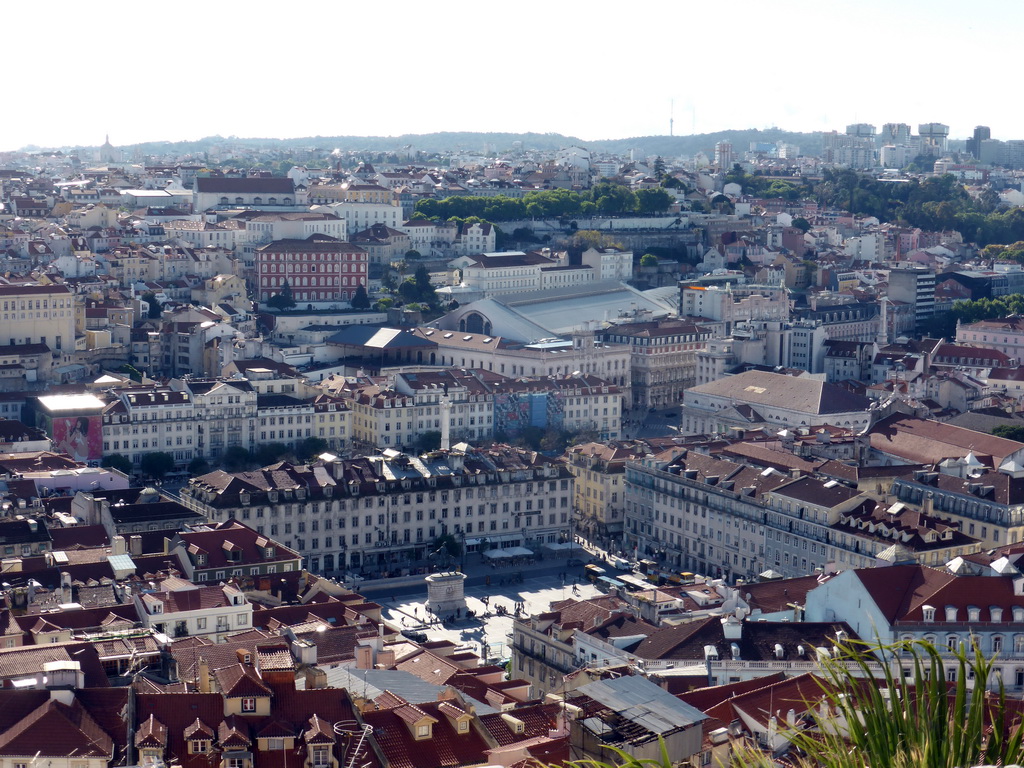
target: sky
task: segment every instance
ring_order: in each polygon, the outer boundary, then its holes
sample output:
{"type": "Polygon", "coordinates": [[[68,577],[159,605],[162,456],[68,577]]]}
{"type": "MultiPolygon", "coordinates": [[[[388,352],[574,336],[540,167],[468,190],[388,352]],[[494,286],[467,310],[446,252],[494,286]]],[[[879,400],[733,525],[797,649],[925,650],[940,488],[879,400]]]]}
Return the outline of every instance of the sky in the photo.
{"type": "Polygon", "coordinates": [[[84,3],[53,0],[47,3],[10,3],[3,8],[6,97],[0,110],[0,149],[101,144],[108,133],[113,144],[199,139],[205,136],[274,137],[413,134],[440,131],[554,132],[589,140],[668,134],[672,116],[676,135],[774,126],[793,131],[843,130],[848,123],[939,122],[951,126],[951,138],[968,137],[976,124],[989,125],[993,138],[1024,138],[1024,113],[1014,87],[1017,36],[1024,27],[1024,4],[1015,0],[784,0],[678,0],[611,3],[606,0],[517,0],[513,2],[309,0],[293,3],[230,0],[84,3]],[[19,70],[33,77],[11,78],[19,70]]]}

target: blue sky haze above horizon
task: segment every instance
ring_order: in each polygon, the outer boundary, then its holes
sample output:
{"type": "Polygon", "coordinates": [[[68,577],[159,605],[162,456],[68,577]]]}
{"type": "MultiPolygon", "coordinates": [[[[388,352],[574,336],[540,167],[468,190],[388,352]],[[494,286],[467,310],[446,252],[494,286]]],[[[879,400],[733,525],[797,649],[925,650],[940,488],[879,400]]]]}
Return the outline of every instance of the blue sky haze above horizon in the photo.
{"type": "Polygon", "coordinates": [[[289,5],[231,0],[84,4],[58,0],[45,5],[13,4],[3,10],[7,71],[23,66],[42,82],[9,82],[4,119],[0,119],[0,151],[36,146],[100,145],[107,133],[115,145],[164,140],[192,140],[211,135],[284,138],[319,135],[395,135],[444,131],[551,132],[592,140],[668,134],[671,115],[676,135],[776,126],[791,131],[843,130],[848,123],[946,123],[952,138],[967,138],[976,125],[989,125],[994,139],[1024,138],[1022,111],[1011,90],[1014,32],[1024,29],[1024,2],[980,0],[967,4],[943,0],[776,1],[587,3],[526,0],[511,5],[462,1],[367,3],[310,1],[289,5]]]}

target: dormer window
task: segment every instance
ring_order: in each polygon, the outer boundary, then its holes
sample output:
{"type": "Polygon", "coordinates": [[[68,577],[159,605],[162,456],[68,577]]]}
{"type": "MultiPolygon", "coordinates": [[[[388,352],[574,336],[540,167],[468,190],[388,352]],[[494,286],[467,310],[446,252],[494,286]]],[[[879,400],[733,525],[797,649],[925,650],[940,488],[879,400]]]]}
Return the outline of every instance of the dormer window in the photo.
{"type": "Polygon", "coordinates": [[[948,605],[945,608],[945,618],[946,622],[956,622],[958,610],[956,606],[948,605]]]}
{"type": "Polygon", "coordinates": [[[968,622],[976,622],[980,620],[980,608],[973,606],[969,606],[967,610],[968,610],[968,622]]]}
{"type": "Polygon", "coordinates": [[[428,724],[422,724],[417,726],[416,735],[417,739],[425,739],[430,738],[431,732],[431,726],[428,724]]]}
{"type": "Polygon", "coordinates": [[[209,740],[203,740],[198,739],[194,740],[189,740],[189,754],[204,754],[209,752],[211,743],[209,740]]]}
{"type": "Polygon", "coordinates": [[[241,701],[241,709],[242,713],[256,713],[256,697],[244,697],[241,701]]]}
{"type": "Polygon", "coordinates": [[[990,606],[990,621],[997,623],[1002,621],[1003,608],[995,606],[990,606]]]}
{"type": "Polygon", "coordinates": [[[931,606],[926,605],[922,607],[923,621],[926,622],[935,622],[935,608],[931,606]]]}
{"type": "Polygon", "coordinates": [[[469,724],[468,720],[460,720],[458,723],[458,733],[467,733],[469,730],[469,724]]]}

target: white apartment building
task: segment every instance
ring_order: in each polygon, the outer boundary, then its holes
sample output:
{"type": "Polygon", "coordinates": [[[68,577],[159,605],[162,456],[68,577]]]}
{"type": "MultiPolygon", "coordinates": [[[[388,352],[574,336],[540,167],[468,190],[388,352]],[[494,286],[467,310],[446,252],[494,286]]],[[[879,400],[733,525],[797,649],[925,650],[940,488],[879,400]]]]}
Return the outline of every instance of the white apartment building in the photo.
{"type": "Polygon", "coordinates": [[[726,334],[731,332],[733,324],[744,321],[785,321],[789,319],[790,305],[787,289],[783,286],[753,285],[732,286],[728,284],[723,287],[683,285],[680,290],[680,315],[713,320],[723,324],[726,334]]]}
{"type": "Polygon", "coordinates": [[[312,211],[316,213],[330,213],[343,220],[349,233],[361,232],[376,224],[382,224],[393,229],[400,229],[404,219],[402,206],[378,203],[342,201],[325,205],[312,207],[312,211]]]}
{"type": "Polygon", "coordinates": [[[229,380],[187,378],[172,380],[170,384],[171,388],[188,394],[193,406],[194,417],[198,423],[195,428],[196,438],[196,455],[218,458],[226,449],[236,446],[250,450],[256,446],[257,394],[249,382],[243,379],[229,380]]]}
{"type": "Polygon", "coordinates": [[[141,387],[119,390],[102,413],[103,443],[104,454],[119,454],[128,457],[134,466],[138,467],[144,455],[154,452],[165,452],[173,456],[178,464],[186,464],[199,453],[195,442],[202,430],[198,426],[196,410],[189,391],[176,391],[162,387],[141,387]]]}
{"type": "Polygon", "coordinates": [[[158,583],[156,590],[140,590],[133,597],[140,620],[145,627],[177,638],[189,636],[206,637],[219,643],[229,634],[252,628],[252,605],[241,591],[228,583],[215,586],[198,586],[184,579],[170,577],[158,583]]]}
{"type": "Polygon", "coordinates": [[[343,242],[348,240],[348,233],[358,231],[349,229],[346,220],[330,212],[303,211],[291,213],[261,213],[257,215],[245,214],[236,220],[245,220],[244,240],[249,243],[260,245],[281,240],[305,240],[315,234],[326,235],[343,242]]]}
{"type": "Polygon", "coordinates": [[[629,346],[598,341],[594,331],[579,331],[572,334],[570,339],[555,338],[529,343],[496,337],[475,331],[459,332],[430,328],[417,328],[414,333],[438,344],[431,364],[467,368],[477,368],[514,377],[566,377],[578,372],[595,376],[619,388],[621,395],[629,402],[631,382],[631,352],[629,346]]]}
{"type": "Polygon", "coordinates": [[[627,281],[633,279],[633,263],[634,255],[633,251],[622,251],[612,248],[600,249],[590,248],[581,255],[582,264],[591,268],[594,272],[596,281],[614,280],[621,281],[627,281]]]}

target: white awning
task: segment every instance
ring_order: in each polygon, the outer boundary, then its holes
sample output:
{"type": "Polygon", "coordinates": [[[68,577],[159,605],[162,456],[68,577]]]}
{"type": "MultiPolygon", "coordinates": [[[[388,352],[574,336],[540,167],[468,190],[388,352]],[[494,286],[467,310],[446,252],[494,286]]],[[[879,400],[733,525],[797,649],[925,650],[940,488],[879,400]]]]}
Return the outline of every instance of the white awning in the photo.
{"type": "Polygon", "coordinates": [[[500,559],[516,557],[531,557],[534,553],[530,550],[523,547],[512,547],[504,549],[498,549],[488,550],[482,554],[489,559],[500,559]]]}

